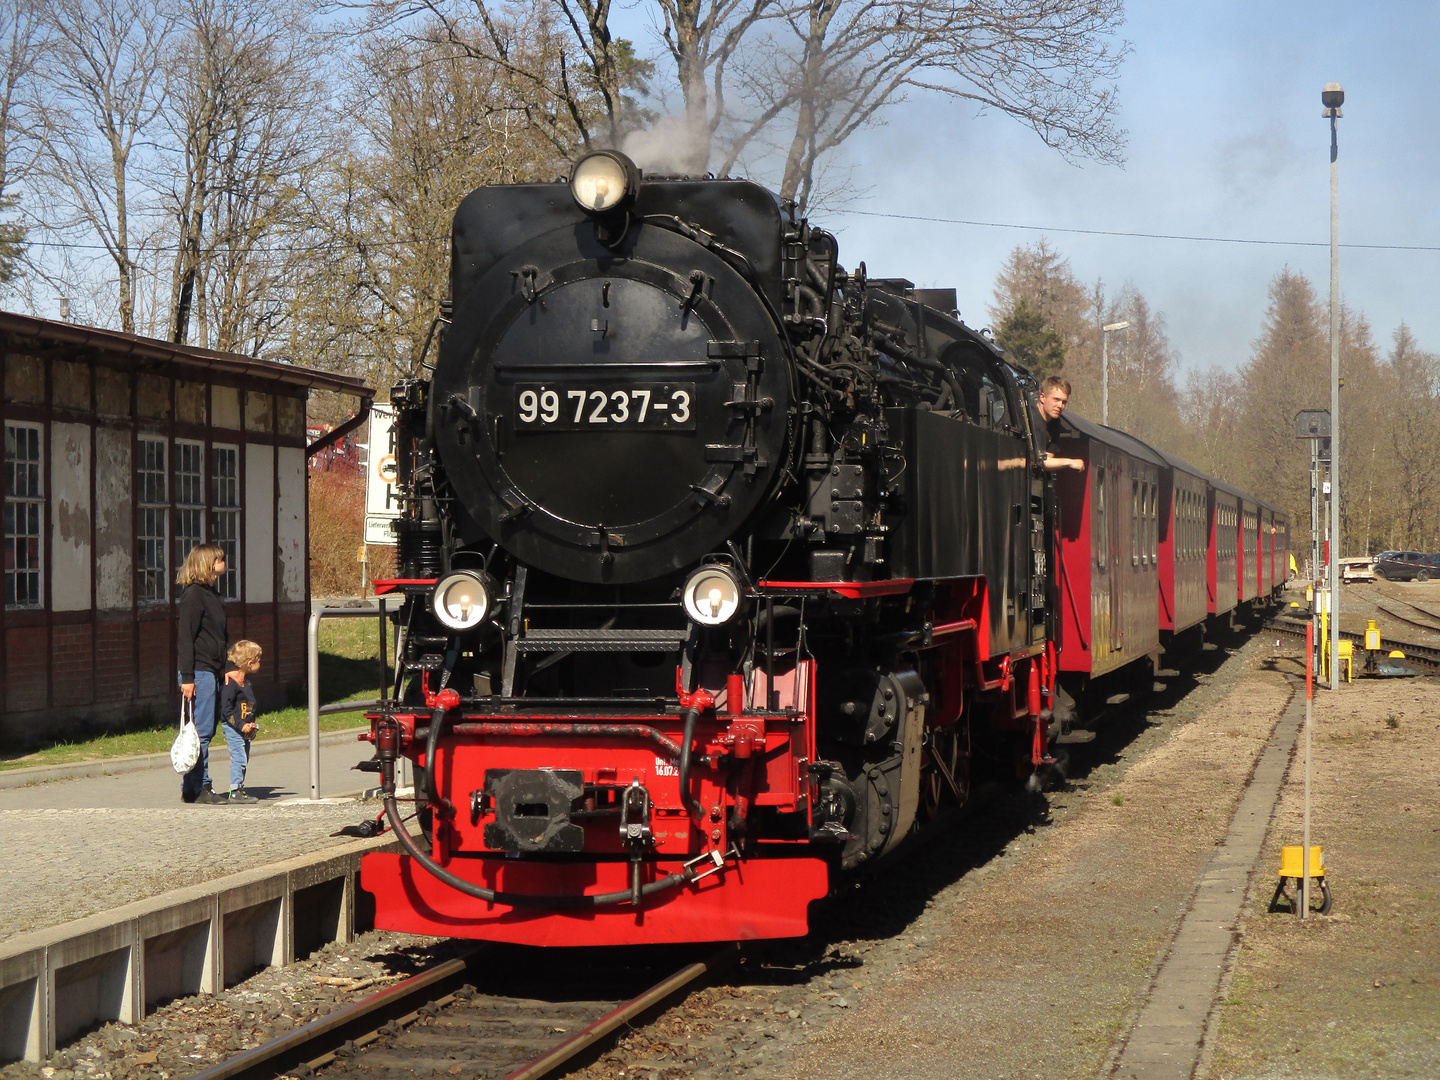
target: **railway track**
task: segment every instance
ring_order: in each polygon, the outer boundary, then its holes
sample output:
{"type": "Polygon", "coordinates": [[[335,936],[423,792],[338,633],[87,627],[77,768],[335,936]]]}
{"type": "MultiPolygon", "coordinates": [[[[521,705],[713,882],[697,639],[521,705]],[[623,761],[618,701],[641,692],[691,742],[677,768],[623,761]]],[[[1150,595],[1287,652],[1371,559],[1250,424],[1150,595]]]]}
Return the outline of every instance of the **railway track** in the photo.
{"type": "Polygon", "coordinates": [[[734,962],[740,951],[731,944],[697,961],[639,960],[612,950],[543,966],[502,947],[481,946],[198,1073],[190,1080],[276,1080],[280,1077],[343,1077],[358,1080],[387,1080],[391,1077],[462,1077],[466,1080],[533,1080],[560,1075],[606,1045],[612,1036],[657,1014],[672,998],[734,962]]]}
{"type": "MultiPolygon", "coordinates": [[[[1440,674],[1440,648],[1413,643],[1397,641],[1387,637],[1383,641],[1385,651],[1398,650],[1404,653],[1407,663],[1422,670],[1427,674],[1440,674]]],[[[1264,623],[1264,629],[1304,640],[1310,620],[1276,615],[1264,623]]],[[[1365,633],[1342,630],[1338,633],[1341,638],[1357,643],[1363,649],[1365,633]]],[[[1440,630],[1440,626],[1426,628],[1440,630]]]]}

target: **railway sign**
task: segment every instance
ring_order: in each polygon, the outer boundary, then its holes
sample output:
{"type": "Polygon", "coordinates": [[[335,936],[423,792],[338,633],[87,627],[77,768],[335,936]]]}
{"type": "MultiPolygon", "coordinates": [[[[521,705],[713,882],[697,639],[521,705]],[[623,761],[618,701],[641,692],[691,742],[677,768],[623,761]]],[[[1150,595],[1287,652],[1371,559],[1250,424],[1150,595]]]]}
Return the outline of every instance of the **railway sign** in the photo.
{"type": "Polygon", "coordinates": [[[396,542],[391,523],[399,517],[400,509],[395,486],[398,475],[393,432],[394,410],[390,405],[372,405],[369,427],[364,540],[366,544],[393,546],[396,542]]]}

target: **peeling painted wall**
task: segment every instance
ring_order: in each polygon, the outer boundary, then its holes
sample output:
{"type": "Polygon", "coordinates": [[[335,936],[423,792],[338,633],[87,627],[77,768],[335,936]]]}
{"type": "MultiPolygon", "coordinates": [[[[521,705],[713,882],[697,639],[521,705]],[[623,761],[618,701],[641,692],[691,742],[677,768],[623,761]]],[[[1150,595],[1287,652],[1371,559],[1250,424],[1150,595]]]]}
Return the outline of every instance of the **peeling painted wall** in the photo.
{"type": "Polygon", "coordinates": [[[206,384],[202,382],[187,381],[178,378],[175,383],[176,419],[181,422],[202,425],[206,422],[206,384]]]}
{"type": "Polygon", "coordinates": [[[279,487],[277,540],[280,551],[282,579],[280,601],[305,601],[307,559],[306,518],[307,469],[304,449],[295,447],[279,447],[279,487]]]}
{"type": "Polygon", "coordinates": [[[269,433],[272,429],[271,395],[263,392],[245,391],[245,426],[247,430],[269,433]]]}
{"type": "Polygon", "coordinates": [[[273,492],[274,446],[247,443],[244,448],[244,510],[242,514],[242,526],[245,543],[242,558],[244,569],[243,592],[247,603],[269,603],[273,601],[275,535],[273,515],[273,492]]]}
{"type": "Polygon", "coordinates": [[[55,407],[88,413],[91,409],[90,370],[86,364],[57,360],[52,362],[52,400],[55,407]]]}
{"type": "Polygon", "coordinates": [[[91,529],[90,480],[91,429],[88,425],[54,423],[51,432],[52,472],[50,507],[52,535],[51,606],[56,612],[90,609],[92,564],[90,556],[91,529]]]}
{"type": "Polygon", "coordinates": [[[234,430],[240,429],[240,391],[234,387],[214,386],[211,392],[212,425],[216,427],[234,430]]]}
{"type": "Polygon", "coordinates": [[[171,415],[171,390],[172,380],[161,376],[142,374],[137,377],[136,393],[137,411],[141,417],[156,419],[169,419],[171,415]]]}
{"type": "Polygon", "coordinates": [[[4,377],[4,398],[7,403],[28,404],[42,404],[45,400],[43,363],[37,358],[13,352],[6,357],[4,377]]]}
{"type": "Polygon", "coordinates": [[[131,432],[98,426],[96,430],[95,502],[96,546],[94,562],[96,574],[96,605],[99,610],[131,608],[133,593],[133,546],[131,432]]]}
{"type": "Polygon", "coordinates": [[[96,367],[96,394],[98,410],[101,416],[118,417],[131,417],[130,378],[128,373],[104,367],[96,367]]]}

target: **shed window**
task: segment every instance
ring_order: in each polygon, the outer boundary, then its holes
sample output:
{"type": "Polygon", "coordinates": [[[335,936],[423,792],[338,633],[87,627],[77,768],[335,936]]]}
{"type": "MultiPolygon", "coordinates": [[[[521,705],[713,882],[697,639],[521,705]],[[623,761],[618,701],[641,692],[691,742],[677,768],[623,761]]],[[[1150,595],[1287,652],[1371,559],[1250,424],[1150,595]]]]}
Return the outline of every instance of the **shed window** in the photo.
{"type": "Polygon", "coordinates": [[[203,468],[204,458],[204,443],[177,440],[174,445],[174,493],[175,497],[174,564],[179,567],[192,549],[205,541],[204,516],[205,501],[203,468]]]}
{"type": "Polygon", "coordinates": [[[217,445],[212,448],[212,504],[213,542],[224,551],[227,565],[226,573],[216,582],[217,590],[224,599],[236,599],[239,594],[238,580],[239,568],[239,518],[238,447],[217,445]]]}
{"type": "Polygon", "coordinates": [[[136,489],[138,506],[137,549],[136,561],[139,601],[147,603],[158,603],[168,600],[168,524],[169,510],[166,440],[142,437],[138,440],[136,489]]]}
{"type": "Polygon", "coordinates": [[[19,423],[6,423],[5,428],[5,602],[7,608],[39,607],[43,602],[41,577],[43,546],[41,529],[44,516],[44,501],[41,433],[40,427],[19,423]]]}

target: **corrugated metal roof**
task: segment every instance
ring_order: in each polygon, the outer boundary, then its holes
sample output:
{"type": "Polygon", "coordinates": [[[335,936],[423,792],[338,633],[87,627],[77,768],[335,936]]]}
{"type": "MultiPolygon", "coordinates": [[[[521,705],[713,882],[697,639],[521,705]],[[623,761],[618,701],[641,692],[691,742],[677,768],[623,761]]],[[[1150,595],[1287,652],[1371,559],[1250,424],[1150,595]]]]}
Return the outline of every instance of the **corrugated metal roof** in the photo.
{"type": "Polygon", "coordinates": [[[0,311],[0,333],[51,345],[93,349],[111,356],[128,356],[147,361],[169,363],[208,372],[245,376],[316,389],[328,390],[363,398],[374,396],[374,391],[359,378],[288,364],[256,359],[236,354],[181,345],[105,329],[43,319],[17,313],[0,311]]]}

